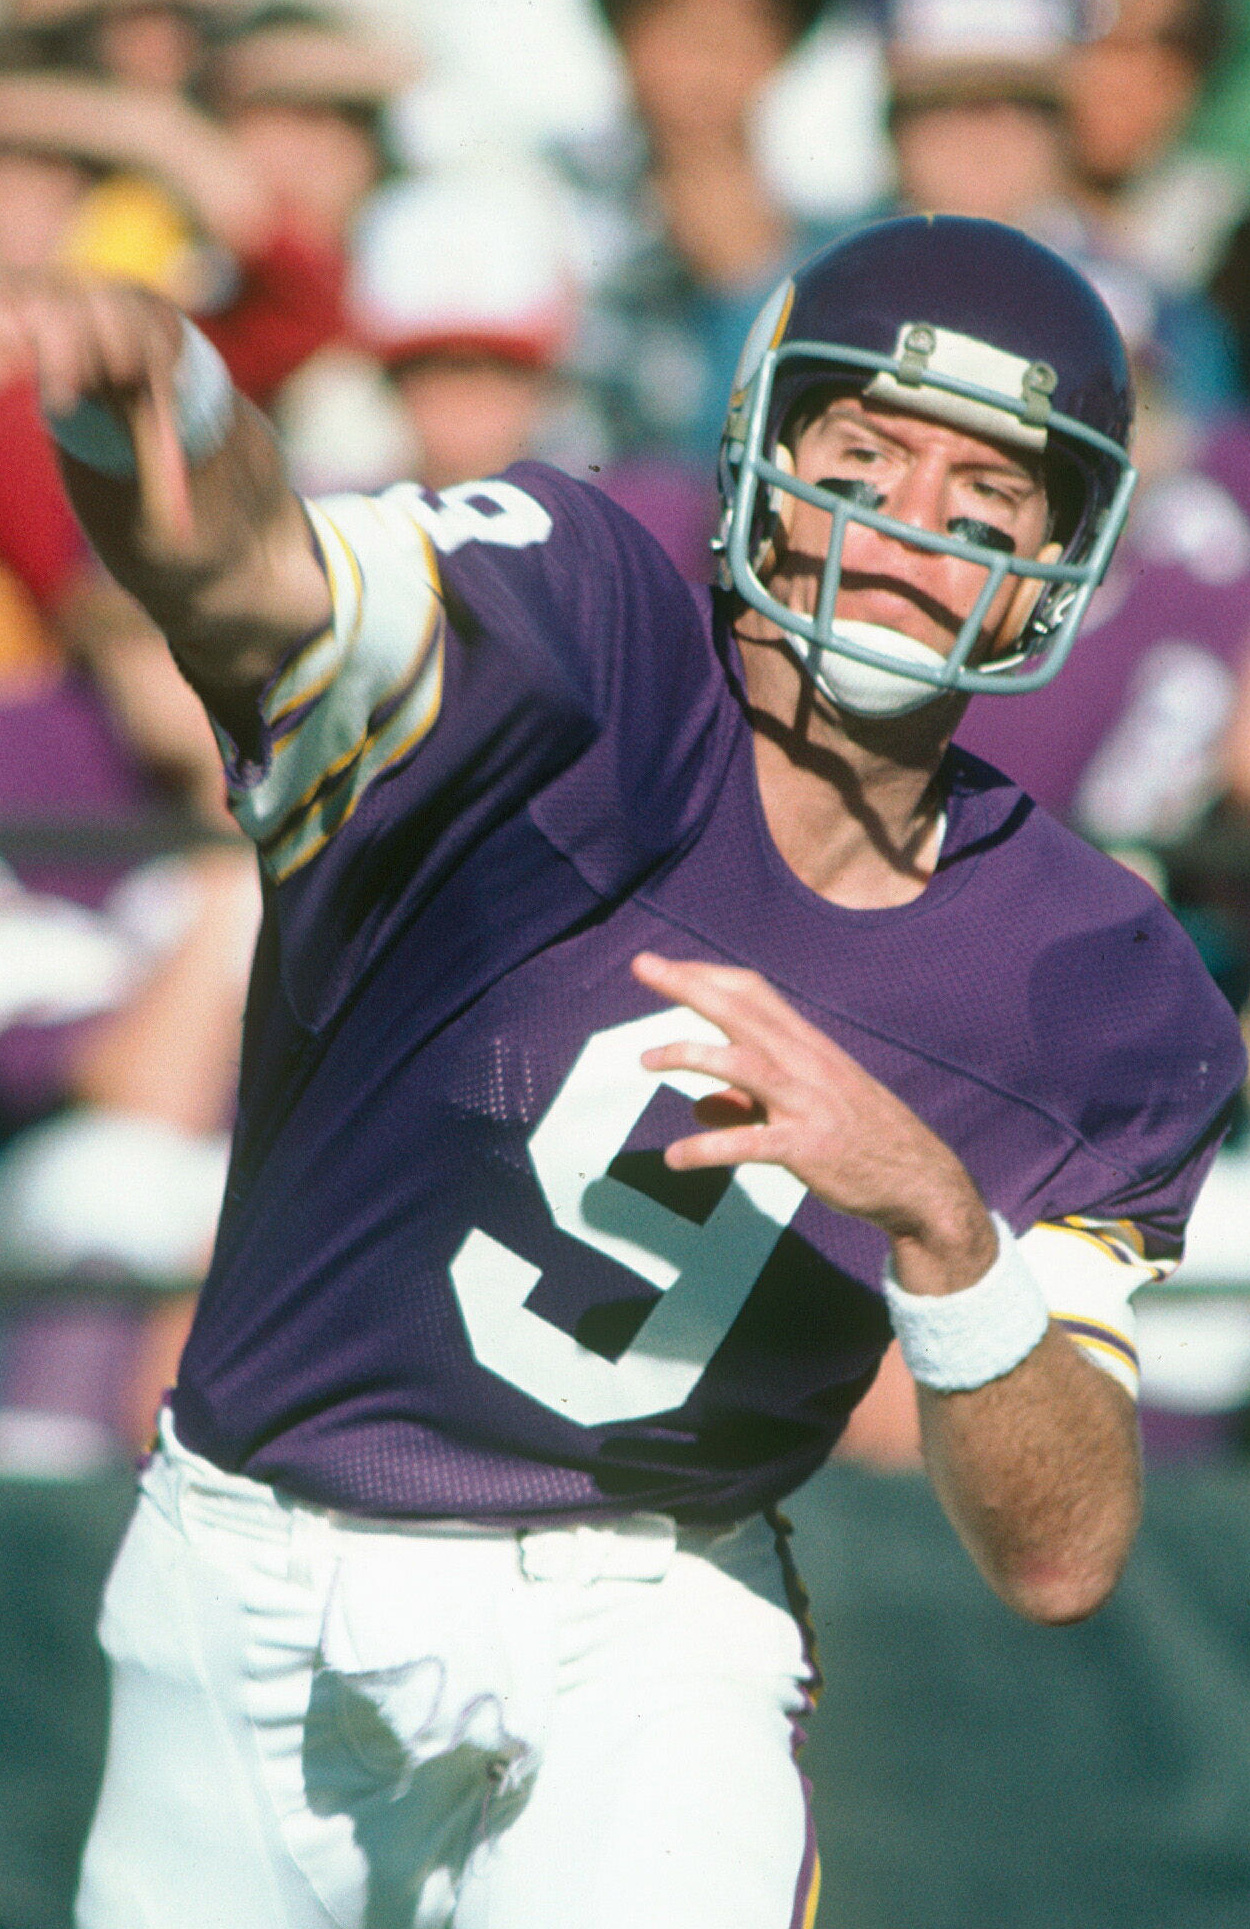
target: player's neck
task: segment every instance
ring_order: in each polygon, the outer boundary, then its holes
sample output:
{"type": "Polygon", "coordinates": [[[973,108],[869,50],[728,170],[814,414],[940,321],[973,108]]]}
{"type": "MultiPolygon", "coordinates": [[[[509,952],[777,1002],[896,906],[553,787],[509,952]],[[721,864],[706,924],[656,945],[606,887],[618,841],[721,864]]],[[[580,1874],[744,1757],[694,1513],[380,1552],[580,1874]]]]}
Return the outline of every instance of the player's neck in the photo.
{"type": "Polygon", "coordinates": [[[824,706],[780,641],[753,636],[749,624],[738,631],[761,799],[768,828],[783,859],[806,886],[832,902],[853,909],[884,908],[913,901],[925,890],[938,858],[943,798],[937,773],[963,703],[942,702],[888,723],[841,716],[824,706]]]}

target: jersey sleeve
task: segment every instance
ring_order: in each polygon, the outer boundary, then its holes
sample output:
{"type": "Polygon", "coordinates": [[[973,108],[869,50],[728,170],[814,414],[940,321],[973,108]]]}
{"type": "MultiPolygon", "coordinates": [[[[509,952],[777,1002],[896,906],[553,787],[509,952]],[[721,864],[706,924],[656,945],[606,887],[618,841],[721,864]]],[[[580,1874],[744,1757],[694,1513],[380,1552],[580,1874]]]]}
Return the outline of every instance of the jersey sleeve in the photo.
{"type": "Polygon", "coordinates": [[[1088,1209],[1040,1220],[1017,1235],[1020,1249],[1043,1290],[1052,1318],[1095,1365],[1108,1372],[1136,1398],[1139,1385],[1139,1364],[1132,1296],[1140,1288],[1169,1278],[1183,1258],[1186,1224],[1224,1136],[1226,1113],[1213,1123],[1171,1169],[1145,1179],[1088,1209]]]}
{"type": "Polygon", "coordinates": [[[1130,1221],[1104,1221],[1076,1217],[1060,1223],[1038,1222],[1018,1239],[1018,1247],[1042,1289],[1051,1317],[1093,1364],[1107,1372],[1136,1399],[1139,1385],[1139,1363],[1132,1295],[1139,1287],[1165,1278],[1175,1267],[1177,1258],[1149,1258],[1141,1230],[1130,1221]]]}
{"type": "Polygon", "coordinates": [[[580,763],[580,773],[546,800],[544,830],[596,872],[595,886],[617,887],[613,854],[636,839],[643,816],[662,847],[699,802],[690,762],[711,708],[711,648],[691,593],[648,533],[598,491],[538,465],[525,463],[502,477],[433,494],[408,483],[374,496],[346,495],[310,503],[307,509],[332,591],[333,622],[293,654],[262,697],[255,754],[245,761],[218,726],[235,818],[257,845],[270,879],[281,884],[339,837],[368,797],[375,835],[382,794],[391,819],[413,814],[469,772],[492,773],[502,801],[533,799],[580,763]]]}
{"type": "Polygon", "coordinates": [[[333,611],[331,624],[292,655],[261,701],[261,756],[251,767],[240,767],[226,734],[216,725],[230,784],[231,807],[241,828],[256,843],[268,874],[278,883],[307,863],[350,818],[371,783],[424,739],[439,714],[447,627],[437,562],[429,537],[383,498],[347,497],[307,508],[329,581],[333,611]]]}

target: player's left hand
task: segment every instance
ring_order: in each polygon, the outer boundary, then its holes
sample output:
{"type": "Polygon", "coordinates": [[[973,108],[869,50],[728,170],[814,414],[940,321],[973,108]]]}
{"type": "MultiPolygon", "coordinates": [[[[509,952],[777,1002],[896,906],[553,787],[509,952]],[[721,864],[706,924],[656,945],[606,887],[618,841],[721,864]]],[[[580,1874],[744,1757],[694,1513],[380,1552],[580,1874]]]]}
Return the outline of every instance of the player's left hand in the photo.
{"type": "Polygon", "coordinates": [[[967,1262],[958,1269],[975,1279],[992,1264],[998,1246],[995,1231],[971,1178],[950,1148],[898,1098],[752,970],[639,954],[633,961],[634,976],[651,990],[702,1015],[725,1034],[726,1044],[683,1041],[646,1051],[641,1062],[651,1071],[686,1070],[725,1080],[726,1090],[696,1104],[696,1116],[707,1129],[668,1146],[666,1165],[681,1171],[754,1162],[783,1165],[831,1208],[873,1222],[895,1239],[967,1250],[967,1262]]]}

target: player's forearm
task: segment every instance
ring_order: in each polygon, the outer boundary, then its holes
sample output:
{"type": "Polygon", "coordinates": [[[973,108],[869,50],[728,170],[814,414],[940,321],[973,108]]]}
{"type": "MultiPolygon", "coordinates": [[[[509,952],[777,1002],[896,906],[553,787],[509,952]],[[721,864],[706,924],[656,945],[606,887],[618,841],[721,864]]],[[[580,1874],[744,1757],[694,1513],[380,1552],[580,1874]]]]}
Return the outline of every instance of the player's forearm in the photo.
{"type": "Polygon", "coordinates": [[[170,515],[152,514],[150,496],[136,482],[106,475],[63,454],[61,463],[74,507],[108,569],[147,610],[190,671],[207,684],[225,688],[260,687],[295,642],[328,619],[329,597],[302,509],[287,484],[273,436],[257,411],[236,395],[232,422],[221,447],[206,459],[186,464],[189,517],[181,528],[170,515]]]}
{"type": "Polygon", "coordinates": [[[891,1312],[916,1373],[925,1464],[951,1521],[991,1586],[1018,1612],[1042,1622],[1067,1622],[1092,1613],[1115,1584],[1131,1546],[1139,1514],[1139,1466],[1135,1411],[1125,1390],[1088,1362],[1061,1330],[1048,1323],[1044,1299],[1003,1223],[993,1221],[963,1168],[953,1159],[934,1173],[935,1184],[907,1227],[892,1234],[891,1312]]]}
{"type": "Polygon", "coordinates": [[[971,1391],[943,1392],[917,1386],[926,1467],[950,1520],[988,1582],[1008,1605],[1029,1618],[1050,1624],[1079,1620],[1095,1610],[1111,1591],[1127,1560],[1140,1512],[1140,1465],[1136,1418],[1131,1398],[1111,1378],[1086,1361],[1063,1333],[1052,1325],[1039,1345],[1007,1374],[971,1391]]]}

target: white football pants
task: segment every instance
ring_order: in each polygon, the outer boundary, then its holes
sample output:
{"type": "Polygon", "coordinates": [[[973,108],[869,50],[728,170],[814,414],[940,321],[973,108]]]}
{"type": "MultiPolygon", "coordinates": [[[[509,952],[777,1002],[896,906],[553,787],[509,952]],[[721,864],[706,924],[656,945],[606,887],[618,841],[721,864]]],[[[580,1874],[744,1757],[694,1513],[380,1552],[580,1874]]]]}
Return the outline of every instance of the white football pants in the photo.
{"type": "Polygon", "coordinates": [[[816,1862],[804,1787],[795,1762],[796,1721],[810,1705],[811,1665],[787,1596],[782,1550],[762,1518],[728,1531],[678,1529],[658,1514],[525,1532],[452,1523],[381,1523],[305,1506],[187,1453],[166,1428],[106,1592],[100,1633],[113,1670],[112,1726],[105,1779],[81,1877],[78,1929],[807,1929],[815,1915],[816,1862]]]}

